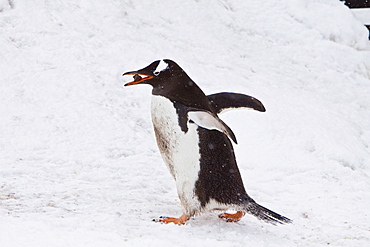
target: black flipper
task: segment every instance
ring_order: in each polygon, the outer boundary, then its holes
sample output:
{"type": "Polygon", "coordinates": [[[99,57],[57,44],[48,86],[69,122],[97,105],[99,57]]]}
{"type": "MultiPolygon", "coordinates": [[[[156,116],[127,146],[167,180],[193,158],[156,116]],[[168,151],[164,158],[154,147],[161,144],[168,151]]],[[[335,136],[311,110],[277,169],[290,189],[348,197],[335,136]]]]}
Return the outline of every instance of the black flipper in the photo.
{"type": "Polygon", "coordinates": [[[210,95],[207,96],[207,97],[217,114],[228,108],[250,108],[258,111],[265,112],[266,110],[262,103],[257,99],[251,96],[246,95],[237,93],[230,93],[224,92],[222,93],[218,93],[210,95]]]}

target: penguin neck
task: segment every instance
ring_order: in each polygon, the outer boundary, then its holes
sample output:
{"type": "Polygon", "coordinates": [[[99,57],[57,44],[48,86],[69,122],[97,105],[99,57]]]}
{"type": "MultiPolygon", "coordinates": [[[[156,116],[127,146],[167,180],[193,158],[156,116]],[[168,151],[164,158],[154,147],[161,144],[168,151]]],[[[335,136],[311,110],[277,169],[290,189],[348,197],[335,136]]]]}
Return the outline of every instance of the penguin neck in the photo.
{"type": "Polygon", "coordinates": [[[169,99],[174,103],[178,102],[190,108],[201,110],[206,110],[211,112],[213,111],[207,98],[203,91],[187,76],[180,77],[171,78],[171,80],[165,82],[161,82],[154,86],[152,92],[153,95],[163,96],[169,99]]]}

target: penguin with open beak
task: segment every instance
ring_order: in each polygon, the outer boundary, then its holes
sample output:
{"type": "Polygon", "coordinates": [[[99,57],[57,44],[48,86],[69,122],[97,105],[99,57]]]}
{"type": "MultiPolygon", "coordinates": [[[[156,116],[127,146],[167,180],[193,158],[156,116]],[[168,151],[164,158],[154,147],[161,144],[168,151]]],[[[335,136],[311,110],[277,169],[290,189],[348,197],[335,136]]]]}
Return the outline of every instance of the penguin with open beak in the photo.
{"type": "Polygon", "coordinates": [[[160,217],[156,222],[183,224],[192,217],[208,211],[217,210],[225,211],[234,209],[236,213],[223,213],[218,216],[229,222],[239,221],[248,212],[259,219],[273,224],[280,223],[290,223],[291,220],[272,211],[256,203],[246,192],[235,158],[232,142],[237,143],[234,132],[218,116],[223,110],[233,108],[250,108],[262,112],[266,111],[263,104],[255,98],[247,95],[234,93],[218,93],[207,96],[184,71],[178,64],[171,60],[156,60],[148,66],[140,70],[127,72],[122,75],[133,75],[133,81],[124,85],[126,86],[142,84],[148,84],[153,87],[151,109],[152,121],[158,147],[162,157],[176,183],[178,195],[183,208],[183,214],[180,218],[166,217],[160,217]]]}

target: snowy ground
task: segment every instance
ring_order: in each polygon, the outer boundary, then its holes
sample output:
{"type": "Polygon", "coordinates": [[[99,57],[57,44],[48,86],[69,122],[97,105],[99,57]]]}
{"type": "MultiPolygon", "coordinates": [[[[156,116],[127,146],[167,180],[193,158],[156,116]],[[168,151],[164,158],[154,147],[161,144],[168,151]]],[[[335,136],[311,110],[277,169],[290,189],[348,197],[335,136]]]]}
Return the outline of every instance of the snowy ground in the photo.
{"type": "Polygon", "coordinates": [[[370,25],[370,8],[361,8],[357,9],[351,9],[351,11],[355,14],[356,18],[360,20],[362,22],[367,25],[370,25]]]}
{"type": "Polygon", "coordinates": [[[161,0],[149,1],[111,0],[107,1],[69,0],[0,0],[0,247],[118,246],[370,246],[370,45],[366,28],[342,2],[335,0],[273,0],[267,1],[195,0],[183,1],[161,0]],[[120,76],[125,71],[141,68],[162,57],[176,60],[207,94],[224,91],[245,93],[259,98],[267,108],[266,113],[239,110],[220,116],[234,131],[240,144],[235,147],[239,166],[248,192],[259,203],[294,220],[292,225],[271,226],[248,215],[238,223],[226,223],[212,214],[201,215],[184,226],[155,224],[150,220],[161,215],[181,216],[181,209],[174,184],[157,151],[149,114],[150,88],[145,86],[123,88],[120,76]]]}

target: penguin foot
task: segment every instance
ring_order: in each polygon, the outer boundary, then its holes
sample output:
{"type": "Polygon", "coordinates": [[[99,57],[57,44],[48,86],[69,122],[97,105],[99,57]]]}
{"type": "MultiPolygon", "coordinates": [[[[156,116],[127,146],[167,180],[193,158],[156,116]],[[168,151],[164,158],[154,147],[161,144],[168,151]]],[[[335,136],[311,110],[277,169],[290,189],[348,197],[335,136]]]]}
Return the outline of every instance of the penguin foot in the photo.
{"type": "Polygon", "coordinates": [[[162,216],[158,219],[153,219],[154,222],[158,222],[166,224],[171,223],[173,223],[179,225],[184,225],[187,220],[189,220],[189,217],[185,215],[182,215],[182,216],[178,218],[170,217],[166,217],[162,216]]]}
{"type": "Polygon", "coordinates": [[[245,212],[243,211],[237,211],[235,214],[223,213],[219,215],[219,218],[226,219],[226,222],[238,222],[245,214],[245,212]]]}

